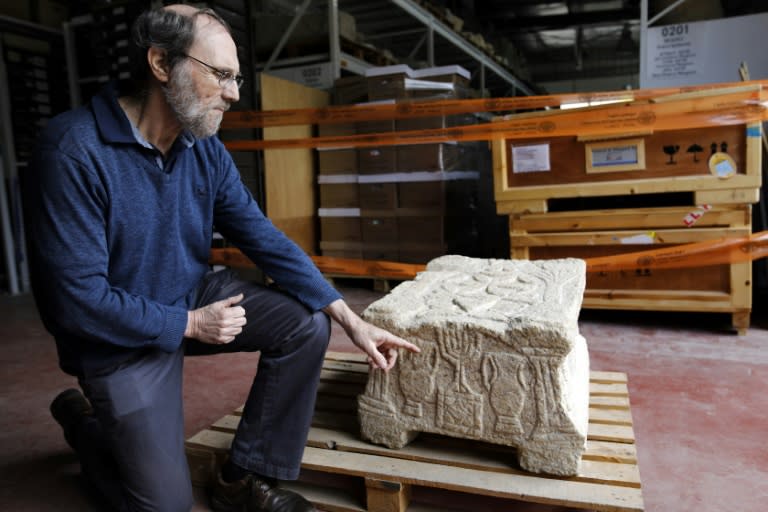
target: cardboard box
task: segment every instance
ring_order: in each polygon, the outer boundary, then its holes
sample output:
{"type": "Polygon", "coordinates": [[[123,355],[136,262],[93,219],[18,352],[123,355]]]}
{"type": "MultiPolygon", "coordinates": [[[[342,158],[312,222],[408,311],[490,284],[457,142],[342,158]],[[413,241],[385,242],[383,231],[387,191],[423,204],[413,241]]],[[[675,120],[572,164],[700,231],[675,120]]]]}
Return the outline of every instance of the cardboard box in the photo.
{"type": "Polygon", "coordinates": [[[404,182],[398,183],[398,203],[400,208],[434,209],[443,212],[446,205],[446,181],[432,181],[430,182],[404,182]]]}
{"type": "Polygon", "coordinates": [[[332,95],[332,103],[338,105],[345,105],[366,102],[368,99],[368,85],[366,77],[354,75],[356,76],[342,77],[335,80],[332,95]]]}
{"type": "Polygon", "coordinates": [[[321,240],[326,241],[351,242],[358,242],[362,240],[361,231],[361,221],[360,217],[320,217],[321,227],[321,240]]]}
{"type": "Polygon", "coordinates": [[[378,243],[371,243],[371,244],[364,242],[362,248],[363,258],[367,260],[390,261],[399,261],[398,254],[398,248],[396,244],[389,245],[378,243]]]}
{"type": "MultiPolygon", "coordinates": [[[[395,146],[381,146],[379,147],[364,147],[358,148],[358,156],[359,174],[376,174],[397,172],[397,155],[395,146]]],[[[356,127],[357,133],[361,134],[372,133],[383,133],[395,131],[395,124],[394,120],[386,120],[384,121],[375,121],[357,122],[356,127]]]]}
{"type": "Polygon", "coordinates": [[[445,128],[448,127],[447,123],[446,116],[437,116],[433,117],[419,117],[407,119],[399,119],[395,121],[396,131],[428,130],[445,128]]]}
{"type": "Polygon", "coordinates": [[[318,125],[318,136],[334,136],[355,135],[357,132],[357,128],[356,123],[351,122],[349,123],[343,123],[321,124],[318,125]]]}
{"type": "Polygon", "coordinates": [[[469,86],[471,77],[469,71],[458,65],[419,69],[413,72],[410,81],[406,81],[407,96],[413,98],[454,99],[469,98],[471,90],[469,86]]]}
{"type": "Polygon", "coordinates": [[[318,149],[318,169],[320,174],[356,174],[358,169],[358,153],[356,149],[352,148],[348,149],[318,149]]]}
{"type": "Polygon", "coordinates": [[[358,163],[358,173],[362,175],[365,174],[379,174],[392,173],[397,171],[397,152],[395,146],[384,146],[380,147],[359,148],[357,151],[358,163]]]}
{"type": "Polygon", "coordinates": [[[443,243],[445,238],[444,233],[445,217],[441,215],[434,216],[401,216],[397,217],[398,240],[401,246],[426,244],[430,245],[443,243]]]}
{"type": "Polygon", "coordinates": [[[323,256],[358,259],[362,259],[362,243],[358,241],[353,242],[331,241],[324,241],[320,240],[320,251],[323,256]]]}
{"type": "Polygon", "coordinates": [[[398,219],[395,217],[361,217],[361,229],[363,242],[380,243],[388,243],[397,244],[398,240],[398,219]]]}
{"type": "Polygon", "coordinates": [[[375,210],[390,209],[394,210],[398,205],[397,183],[364,183],[359,185],[359,194],[360,208],[363,210],[375,210]]]}
{"type": "Polygon", "coordinates": [[[405,263],[425,264],[435,258],[449,253],[446,247],[441,244],[426,246],[414,246],[401,244],[398,248],[398,261],[405,263]]]}
{"type": "Polygon", "coordinates": [[[345,183],[319,184],[320,194],[320,208],[357,208],[359,204],[358,186],[356,182],[354,183],[345,183]]]}
{"type": "Polygon", "coordinates": [[[413,71],[408,65],[397,65],[371,68],[366,71],[367,88],[369,101],[374,101],[401,98],[406,97],[405,80],[412,76],[413,71]]]}
{"type": "Polygon", "coordinates": [[[447,171],[456,168],[459,161],[459,149],[457,144],[445,143],[440,143],[436,144],[402,145],[396,147],[397,156],[397,169],[402,172],[425,171],[447,171]]]}

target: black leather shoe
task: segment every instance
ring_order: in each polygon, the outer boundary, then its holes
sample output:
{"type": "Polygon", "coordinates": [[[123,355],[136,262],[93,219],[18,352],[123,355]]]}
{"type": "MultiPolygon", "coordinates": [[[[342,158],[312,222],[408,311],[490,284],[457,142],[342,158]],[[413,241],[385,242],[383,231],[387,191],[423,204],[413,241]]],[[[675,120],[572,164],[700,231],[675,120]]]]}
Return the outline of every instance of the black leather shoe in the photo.
{"type": "Polygon", "coordinates": [[[234,482],[228,483],[223,480],[219,472],[214,483],[211,498],[211,508],[217,512],[316,512],[316,508],[302,496],[292,491],[278,487],[253,475],[249,475],[242,479],[234,482]]]}
{"type": "Polygon", "coordinates": [[[65,439],[72,448],[76,450],[74,431],[78,424],[87,416],[93,414],[93,409],[91,405],[79,389],[72,388],[61,392],[52,402],[50,406],[50,411],[55,420],[60,424],[64,432],[65,439]]]}

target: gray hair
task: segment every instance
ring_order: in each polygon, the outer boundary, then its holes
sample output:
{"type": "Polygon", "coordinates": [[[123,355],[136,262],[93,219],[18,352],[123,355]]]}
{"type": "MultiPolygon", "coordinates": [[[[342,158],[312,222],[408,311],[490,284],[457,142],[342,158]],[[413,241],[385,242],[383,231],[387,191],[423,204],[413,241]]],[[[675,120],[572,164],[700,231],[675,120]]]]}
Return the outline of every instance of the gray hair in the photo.
{"type": "Polygon", "coordinates": [[[131,38],[132,47],[129,59],[130,65],[130,94],[140,95],[146,92],[151,74],[146,56],[150,46],[165,50],[169,70],[174,68],[178,63],[184,59],[195,38],[195,21],[198,16],[208,16],[220,24],[232,35],[231,29],[227,22],[217,13],[213,9],[207,8],[199,9],[190,16],[184,15],[174,11],[160,8],[145,11],[139,15],[132,25],[131,38]]]}

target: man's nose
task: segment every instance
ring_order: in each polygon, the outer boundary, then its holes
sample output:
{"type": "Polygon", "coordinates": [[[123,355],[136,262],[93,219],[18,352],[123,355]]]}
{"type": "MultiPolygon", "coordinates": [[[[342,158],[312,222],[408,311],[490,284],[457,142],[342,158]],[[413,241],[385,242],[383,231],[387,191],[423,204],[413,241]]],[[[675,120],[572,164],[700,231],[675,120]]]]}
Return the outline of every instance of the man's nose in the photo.
{"type": "Polygon", "coordinates": [[[239,99],[239,89],[235,81],[230,79],[222,89],[222,97],[227,101],[231,103],[237,102],[239,99]]]}

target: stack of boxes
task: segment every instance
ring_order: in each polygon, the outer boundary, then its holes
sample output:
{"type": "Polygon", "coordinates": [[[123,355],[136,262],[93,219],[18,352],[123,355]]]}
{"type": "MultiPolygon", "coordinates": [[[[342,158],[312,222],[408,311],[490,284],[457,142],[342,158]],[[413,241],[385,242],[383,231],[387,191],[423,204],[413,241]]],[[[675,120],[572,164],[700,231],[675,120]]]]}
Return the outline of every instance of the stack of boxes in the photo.
{"type": "MultiPolygon", "coordinates": [[[[478,230],[476,217],[479,170],[475,167],[476,153],[484,146],[473,143],[447,143],[351,148],[318,149],[321,235],[320,249],[323,255],[340,257],[423,263],[437,256],[450,253],[472,254],[477,246],[478,230]]],[[[414,71],[404,64],[370,69],[365,77],[367,100],[371,102],[406,102],[464,98],[468,96],[469,73],[458,65],[414,71]]],[[[473,116],[442,116],[436,117],[320,125],[319,136],[344,135],[433,129],[477,122],[473,116]]],[[[359,87],[347,80],[336,98],[350,99],[361,92],[359,87]]]]}

